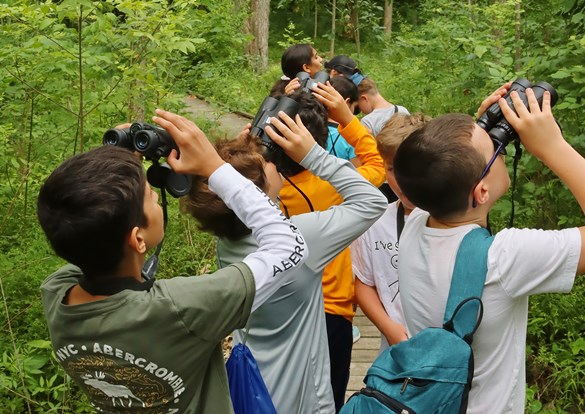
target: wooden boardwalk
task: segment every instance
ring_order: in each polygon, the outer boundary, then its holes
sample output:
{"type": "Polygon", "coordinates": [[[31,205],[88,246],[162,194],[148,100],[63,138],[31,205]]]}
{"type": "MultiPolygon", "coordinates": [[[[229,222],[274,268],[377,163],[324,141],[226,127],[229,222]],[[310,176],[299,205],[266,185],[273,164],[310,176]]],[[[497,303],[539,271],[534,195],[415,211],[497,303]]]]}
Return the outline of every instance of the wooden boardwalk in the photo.
{"type": "Polygon", "coordinates": [[[346,394],[346,399],[364,386],[363,380],[368,369],[378,355],[380,343],[380,334],[378,330],[363,313],[359,307],[354,318],[354,323],[360,330],[361,336],[360,340],[353,344],[352,359],[350,367],[350,377],[346,394]]]}

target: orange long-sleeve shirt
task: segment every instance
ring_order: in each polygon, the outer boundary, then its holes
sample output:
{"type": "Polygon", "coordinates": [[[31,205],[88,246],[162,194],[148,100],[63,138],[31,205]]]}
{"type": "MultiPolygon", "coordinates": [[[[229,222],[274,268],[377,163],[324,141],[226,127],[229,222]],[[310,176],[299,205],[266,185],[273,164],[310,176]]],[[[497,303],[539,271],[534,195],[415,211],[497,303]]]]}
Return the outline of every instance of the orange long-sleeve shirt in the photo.
{"type": "MultiPolygon", "coordinates": [[[[322,281],[325,309],[326,313],[343,316],[351,322],[354,315],[353,305],[354,299],[354,285],[349,248],[346,248],[325,268],[322,281]]],[[[339,132],[353,148],[362,165],[356,169],[361,175],[378,188],[385,180],[384,163],[377,150],[375,140],[355,116],[347,126],[338,128],[339,132]]],[[[341,204],[343,200],[332,185],[306,170],[294,176],[289,178],[306,196],[310,201],[315,211],[323,211],[334,205],[341,204]]],[[[293,185],[285,181],[280,193],[281,209],[290,216],[310,212],[310,207],[307,201],[293,185]]]]}

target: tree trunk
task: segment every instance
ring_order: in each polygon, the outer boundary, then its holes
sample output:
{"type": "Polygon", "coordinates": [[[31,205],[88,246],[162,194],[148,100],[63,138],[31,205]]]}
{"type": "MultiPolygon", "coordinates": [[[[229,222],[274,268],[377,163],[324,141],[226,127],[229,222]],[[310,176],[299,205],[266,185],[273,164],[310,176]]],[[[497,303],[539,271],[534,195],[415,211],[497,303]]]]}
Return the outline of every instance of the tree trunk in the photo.
{"type": "Polygon", "coordinates": [[[331,33],[330,52],[330,56],[334,56],[335,44],[336,24],[336,0],[332,0],[332,24],[331,33]]]}
{"type": "Polygon", "coordinates": [[[79,88],[79,104],[78,123],[78,127],[79,147],[81,153],[84,149],[84,91],[83,66],[83,61],[82,54],[83,50],[82,45],[82,35],[83,13],[83,7],[82,5],[79,6],[78,27],[78,66],[79,88]]]}
{"type": "Polygon", "coordinates": [[[386,35],[390,38],[391,38],[392,34],[393,12],[393,0],[385,0],[384,5],[384,31],[386,35]]]}
{"type": "Polygon", "coordinates": [[[359,0],[355,0],[352,4],[351,15],[351,20],[353,28],[355,42],[357,55],[359,56],[361,47],[360,38],[359,14],[359,0]]]}
{"type": "Polygon", "coordinates": [[[268,68],[268,40],[269,22],[270,0],[250,0],[250,15],[246,21],[244,27],[245,31],[254,37],[246,46],[246,53],[255,63],[255,70],[260,73],[268,68]]]}
{"type": "Polygon", "coordinates": [[[515,15],[516,19],[515,26],[515,52],[514,67],[516,72],[519,72],[521,69],[521,46],[520,42],[521,38],[521,15],[522,9],[521,0],[517,0],[515,7],[515,15]]]}
{"type": "Polygon", "coordinates": [[[318,30],[318,4],[317,0],[315,0],[314,3],[314,29],[313,42],[315,42],[317,38],[318,30]]]}

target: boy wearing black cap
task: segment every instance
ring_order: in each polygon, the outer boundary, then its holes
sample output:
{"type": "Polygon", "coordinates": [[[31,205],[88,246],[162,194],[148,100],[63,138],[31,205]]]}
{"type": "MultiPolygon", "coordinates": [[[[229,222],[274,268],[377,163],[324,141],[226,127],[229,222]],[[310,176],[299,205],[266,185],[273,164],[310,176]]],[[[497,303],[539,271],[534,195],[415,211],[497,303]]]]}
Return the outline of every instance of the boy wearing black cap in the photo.
{"type": "Polygon", "coordinates": [[[333,57],[330,61],[325,62],[324,66],[328,71],[332,79],[336,76],[343,76],[351,80],[357,86],[359,86],[360,82],[365,78],[358,67],[355,61],[346,55],[338,55],[333,57]]]}

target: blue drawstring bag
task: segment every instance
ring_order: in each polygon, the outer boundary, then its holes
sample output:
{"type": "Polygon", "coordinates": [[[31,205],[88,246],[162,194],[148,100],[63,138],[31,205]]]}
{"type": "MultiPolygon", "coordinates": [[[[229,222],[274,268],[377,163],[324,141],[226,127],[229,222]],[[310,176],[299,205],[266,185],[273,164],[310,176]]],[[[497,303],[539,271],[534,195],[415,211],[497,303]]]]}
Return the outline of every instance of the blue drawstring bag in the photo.
{"type": "Polygon", "coordinates": [[[255,359],[245,343],[239,343],[233,348],[230,356],[226,364],[230,394],[235,414],[277,414],[269,393],[264,382],[255,359]]]}

